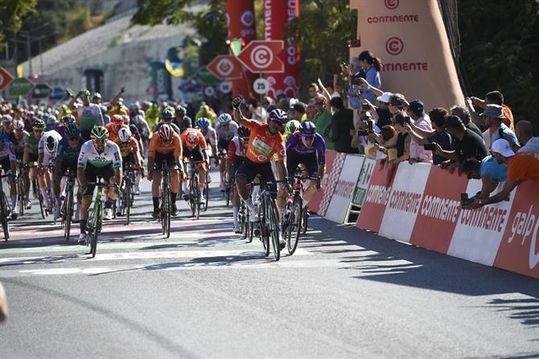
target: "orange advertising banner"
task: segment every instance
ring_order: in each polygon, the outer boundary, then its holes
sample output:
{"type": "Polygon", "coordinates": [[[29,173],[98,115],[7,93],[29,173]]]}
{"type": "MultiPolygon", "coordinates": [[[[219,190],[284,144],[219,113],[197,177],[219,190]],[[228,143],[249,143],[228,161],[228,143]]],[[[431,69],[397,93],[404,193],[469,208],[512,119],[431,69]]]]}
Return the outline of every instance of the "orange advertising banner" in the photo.
{"type": "Polygon", "coordinates": [[[356,57],[363,51],[368,50],[381,60],[384,65],[381,74],[382,90],[401,93],[408,99],[421,99],[425,104],[426,109],[442,106],[447,108],[456,104],[464,104],[464,98],[458,78],[442,16],[437,0],[350,0],[350,8],[358,10],[358,37],[360,41],[360,47],[351,48],[350,54],[351,58],[356,57]]]}

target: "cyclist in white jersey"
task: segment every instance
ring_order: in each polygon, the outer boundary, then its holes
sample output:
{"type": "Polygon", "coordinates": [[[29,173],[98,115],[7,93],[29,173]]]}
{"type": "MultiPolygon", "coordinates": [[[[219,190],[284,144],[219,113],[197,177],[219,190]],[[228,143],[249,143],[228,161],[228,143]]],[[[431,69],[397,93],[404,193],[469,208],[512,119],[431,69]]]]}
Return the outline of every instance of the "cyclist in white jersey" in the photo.
{"type": "Polygon", "coordinates": [[[84,104],[80,108],[76,109],[78,117],[78,124],[81,130],[81,135],[84,140],[90,140],[90,133],[94,126],[104,126],[104,120],[103,115],[101,109],[99,105],[94,103],[90,103],[90,92],[87,90],[81,90],[77,95],[70,103],[70,108],[75,111],[74,105],[76,100],[76,98],[80,98],[84,104]]]}
{"type": "Polygon", "coordinates": [[[47,209],[52,209],[52,205],[50,202],[48,192],[52,190],[52,176],[53,178],[52,170],[54,166],[53,160],[56,158],[56,154],[59,142],[61,141],[62,137],[56,130],[51,130],[43,133],[38,143],[38,184],[47,209]]]}
{"type": "Polygon", "coordinates": [[[225,157],[227,152],[230,141],[237,135],[239,127],[237,123],[233,121],[231,115],[227,113],[223,113],[219,115],[216,127],[216,132],[218,141],[217,144],[219,163],[219,168],[221,181],[220,188],[223,192],[225,189],[226,169],[227,170],[225,157]]]}
{"type": "Polygon", "coordinates": [[[79,244],[85,245],[88,237],[86,233],[86,228],[89,212],[89,208],[95,186],[87,184],[90,182],[96,182],[99,176],[109,184],[108,195],[108,199],[105,203],[105,219],[112,219],[112,204],[117,198],[115,186],[121,183],[122,169],[122,158],[118,145],[112,141],[108,140],[108,132],[106,128],[102,126],[96,126],[91,132],[91,140],[84,143],[79,154],[77,176],[79,182],[84,189],[80,217],[80,229],[79,244]]]}

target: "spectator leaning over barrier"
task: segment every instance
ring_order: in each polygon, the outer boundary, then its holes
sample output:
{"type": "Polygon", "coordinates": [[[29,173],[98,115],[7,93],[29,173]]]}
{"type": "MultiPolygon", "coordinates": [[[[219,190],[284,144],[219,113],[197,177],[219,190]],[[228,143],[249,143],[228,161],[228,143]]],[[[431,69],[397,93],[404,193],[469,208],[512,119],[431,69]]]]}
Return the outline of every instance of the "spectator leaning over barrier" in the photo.
{"type": "MultiPolygon", "coordinates": [[[[428,115],[424,111],[424,104],[419,100],[415,100],[407,104],[405,102],[405,107],[407,107],[407,111],[412,120],[414,120],[410,122],[417,128],[426,131],[433,131],[430,119],[428,115]]],[[[410,163],[419,162],[432,162],[432,152],[424,149],[424,147],[415,141],[413,137],[410,144],[410,163]]]]}
{"type": "Polygon", "coordinates": [[[335,97],[331,99],[330,103],[334,111],[332,119],[332,139],[334,143],[334,147],[337,152],[352,153],[356,153],[358,152],[351,147],[351,139],[350,130],[354,129],[353,120],[353,111],[349,109],[344,108],[344,103],[342,97],[335,97]]]}
{"type": "Polygon", "coordinates": [[[450,111],[450,115],[458,116],[462,121],[465,126],[479,135],[482,136],[482,132],[478,126],[472,121],[471,120],[470,113],[465,107],[456,105],[456,106],[451,107],[450,111]]]}
{"type": "Polygon", "coordinates": [[[488,128],[484,131],[482,135],[486,145],[490,148],[493,143],[498,139],[502,138],[510,142],[514,150],[518,150],[519,147],[517,138],[514,132],[501,121],[505,117],[502,106],[496,105],[487,105],[483,113],[480,114],[488,128]]]}
{"type": "Polygon", "coordinates": [[[361,82],[361,86],[365,86],[369,91],[371,91],[377,95],[376,99],[379,105],[378,107],[372,105],[372,103],[367,99],[364,101],[371,111],[376,111],[376,118],[377,124],[380,128],[386,125],[391,124],[391,119],[392,115],[389,109],[389,105],[391,97],[394,94],[390,92],[384,92],[378,88],[371,85],[363,78],[358,78],[361,82]]]}
{"type": "Polygon", "coordinates": [[[411,136],[409,134],[405,129],[405,126],[408,121],[410,121],[408,117],[399,112],[394,118],[394,127],[397,133],[397,140],[396,144],[397,156],[393,163],[397,164],[401,162],[409,160],[409,148],[411,140],[411,136]]]}
{"type": "Polygon", "coordinates": [[[530,121],[522,120],[515,125],[516,130],[516,134],[519,142],[522,146],[518,151],[518,153],[534,153],[539,154],[539,137],[533,137],[533,127],[530,121]]]}
{"type": "Polygon", "coordinates": [[[492,91],[487,93],[484,100],[474,97],[466,98],[466,104],[471,115],[473,120],[479,127],[484,128],[488,126],[481,117],[477,115],[473,106],[474,105],[482,109],[485,109],[487,105],[492,105],[490,104],[498,105],[503,107],[503,115],[504,113],[503,123],[507,126],[512,130],[514,130],[514,124],[513,115],[511,110],[508,106],[504,104],[504,98],[502,93],[498,91],[492,91]]]}
{"type": "Polygon", "coordinates": [[[334,144],[331,139],[330,130],[331,132],[332,114],[328,110],[328,100],[324,96],[318,95],[314,100],[314,102],[316,113],[314,116],[313,121],[315,124],[317,133],[321,135],[324,139],[326,143],[326,149],[334,149],[334,144]]]}
{"type": "Polygon", "coordinates": [[[507,165],[504,163],[499,163],[495,157],[491,156],[487,156],[483,160],[479,161],[476,159],[469,159],[465,160],[461,167],[462,172],[466,174],[468,179],[481,179],[482,183],[482,188],[472,199],[484,200],[487,199],[500,183],[505,181],[507,176],[507,165]]]}
{"type": "Polygon", "coordinates": [[[479,199],[474,200],[469,206],[471,208],[477,208],[488,204],[500,202],[508,199],[510,194],[515,187],[527,180],[539,180],[539,155],[530,153],[515,154],[507,140],[499,139],[493,143],[491,150],[498,162],[507,164],[507,178],[503,188],[500,192],[493,196],[483,200],[479,199]]]}
{"type": "Polygon", "coordinates": [[[471,130],[465,127],[459,117],[455,116],[450,116],[446,118],[445,124],[446,130],[450,135],[453,141],[452,143],[453,151],[445,151],[439,144],[434,143],[435,147],[433,153],[449,160],[442,163],[442,167],[457,166],[462,163],[467,159],[474,158],[481,160],[488,155],[488,150],[481,136],[480,136],[471,130]]]}
{"type": "Polygon", "coordinates": [[[354,124],[354,130],[351,131],[352,140],[351,141],[351,148],[358,149],[357,153],[365,154],[369,158],[376,159],[376,150],[374,147],[374,140],[368,140],[372,132],[379,134],[381,130],[376,126],[372,115],[370,111],[363,111],[359,116],[359,122],[354,124]]]}
{"type": "MultiPolygon", "coordinates": [[[[440,145],[442,149],[448,151],[452,149],[451,141],[451,137],[445,130],[445,120],[448,114],[447,110],[443,108],[435,108],[429,112],[429,117],[432,123],[433,130],[429,131],[418,128],[414,123],[405,124],[405,130],[409,133],[414,142],[425,147],[424,144],[436,143],[440,145]]],[[[433,164],[438,165],[445,161],[444,157],[434,154],[433,157],[433,164]]]]}

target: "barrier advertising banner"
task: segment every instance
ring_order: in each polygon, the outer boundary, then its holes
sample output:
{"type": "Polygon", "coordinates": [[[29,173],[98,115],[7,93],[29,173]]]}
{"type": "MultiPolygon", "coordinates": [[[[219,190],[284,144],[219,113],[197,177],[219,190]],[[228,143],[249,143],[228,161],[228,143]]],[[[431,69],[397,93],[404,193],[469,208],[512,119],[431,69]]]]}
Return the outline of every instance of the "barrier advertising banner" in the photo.
{"type": "Polygon", "coordinates": [[[332,172],[333,164],[337,154],[337,152],[332,150],[327,150],[325,158],[326,160],[326,172],[324,177],[321,182],[321,190],[315,194],[315,195],[311,200],[308,205],[309,210],[319,214],[321,201],[324,197],[326,191],[328,191],[331,184],[329,180],[328,180],[332,172]]]}
{"type": "MultiPolygon", "coordinates": [[[[493,265],[506,227],[508,222],[513,201],[515,194],[515,190],[510,195],[510,200],[495,204],[489,205],[473,210],[461,210],[458,218],[456,227],[447,254],[464,259],[491,266],[493,265]]],[[[469,180],[466,191],[471,197],[481,190],[483,183],[479,180],[469,180]]],[[[499,192],[503,186],[501,182],[492,195],[499,192]]]]}
{"type": "Polygon", "coordinates": [[[350,9],[358,9],[358,25],[357,32],[361,47],[351,47],[350,57],[357,57],[362,51],[369,50],[384,63],[382,71],[383,90],[402,93],[409,99],[420,98],[428,109],[438,106],[450,107],[457,103],[463,104],[464,100],[453,58],[441,11],[437,0],[376,0],[350,0],[350,9]]]}
{"type": "Polygon", "coordinates": [[[370,159],[365,157],[356,185],[355,191],[352,200],[352,204],[359,207],[362,207],[365,200],[366,195],[368,187],[376,162],[374,159],[370,159]]]}
{"type": "Polygon", "coordinates": [[[517,187],[510,216],[509,216],[504,234],[495,259],[494,266],[526,275],[539,279],[539,194],[538,190],[539,186],[539,182],[535,181],[527,181],[517,187]]]}
{"type": "Polygon", "coordinates": [[[423,197],[420,208],[411,237],[410,243],[418,246],[445,254],[449,247],[461,211],[460,202],[460,194],[466,190],[468,182],[466,175],[451,174],[447,171],[437,166],[432,166],[423,197]]]}
{"type": "Polygon", "coordinates": [[[399,166],[392,188],[391,193],[388,199],[385,212],[380,227],[379,234],[383,236],[405,242],[409,242],[420,207],[424,192],[432,165],[419,163],[411,165],[406,162],[402,162],[399,166]]]}
{"type": "Polygon", "coordinates": [[[371,176],[365,200],[356,223],[356,226],[362,229],[379,232],[381,223],[392,188],[390,183],[387,182],[387,168],[383,167],[380,162],[377,162],[371,176]]]}
{"type": "Polygon", "coordinates": [[[344,160],[343,166],[341,171],[328,207],[325,216],[326,219],[339,223],[345,223],[349,214],[351,203],[351,199],[365,157],[358,155],[347,155],[344,160]]]}

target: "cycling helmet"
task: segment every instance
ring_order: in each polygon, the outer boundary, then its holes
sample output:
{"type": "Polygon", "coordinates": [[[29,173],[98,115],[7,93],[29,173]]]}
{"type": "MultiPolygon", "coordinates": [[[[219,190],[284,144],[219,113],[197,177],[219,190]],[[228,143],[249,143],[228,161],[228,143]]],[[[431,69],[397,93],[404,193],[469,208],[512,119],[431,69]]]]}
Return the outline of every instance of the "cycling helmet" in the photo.
{"type": "Polygon", "coordinates": [[[196,127],[197,127],[201,129],[208,129],[210,125],[210,121],[205,117],[201,117],[196,123],[196,127]]]}
{"type": "Polygon", "coordinates": [[[61,119],[61,123],[65,124],[69,124],[77,122],[74,116],[70,114],[67,115],[63,116],[61,119]]]}
{"type": "Polygon", "coordinates": [[[12,120],[12,117],[9,115],[6,115],[2,116],[2,123],[9,124],[11,124],[12,120]]]}
{"type": "Polygon", "coordinates": [[[132,135],[130,130],[128,129],[130,128],[121,128],[118,133],[118,136],[121,142],[124,143],[128,142],[131,136],[132,135]]]}
{"type": "Polygon", "coordinates": [[[103,117],[105,125],[106,124],[107,124],[111,122],[111,117],[107,114],[106,113],[103,117]]]}
{"type": "Polygon", "coordinates": [[[15,120],[13,123],[13,128],[16,129],[23,130],[25,126],[24,127],[24,122],[21,120],[15,120]]]}
{"type": "Polygon", "coordinates": [[[65,135],[68,137],[76,137],[80,135],[80,130],[79,126],[75,123],[69,123],[66,128],[65,131],[65,135]]]}
{"type": "Polygon", "coordinates": [[[286,123],[287,119],[287,113],[280,109],[275,109],[271,111],[269,115],[269,120],[273,120],[280,123],[284,125],[286,123]]]}
{"type": "Polygon", "coordinates": [[[56,123],[57,121],[56,117],[53,115],[52,114],[50,115],[46,114],[48,115],[44,115],[42,119],[47,122],[45,123],[51,125],[56,123]],[[47,119],[45,120],[45,116],[47,119]]]}
{"type": "Polygon", "coordinates": [[[314,123],[310,121],[304,121],[301,125],[300,130],[301,134],[306,135],[314,135],[316,131],[316,128],[314,123]]]}
{"type": "Polygon", "coordinates": [[[182,126],[184,129],[187,128],[192,128],[192,119],[190,117],[186,116],[185,116],[183,120],[182,126]]]}
{"type": "Polygon", "coordinates": [[[161,117],[163,121],[167,121],[172,120],[175,116],[175,112],[174,108],[168,106],[164,108],[161,114],[161,117]]]}
{"type": "Polygon", "coordinates": [[[106,140],[108,137],[109,133],[107,129],[103,126],[95,126],[92,130],[90,135],[92,140],[106,140]]]}
{"type": "Polygon", "coordinates": [[[94,100],[97,99],[101,100],[102,98],[101,94],[98,92],[94,92],[92,96],[93,101],[94,100]]]}
{"type": "Polygon", "coordinates": [[[53,136],[49,136],[46,140],[45,147],[49,153],[53,153],[56,152],[57,145],[57,141],[55,140],[53,136]]]}
{"type": "Polygon", "coordinates": [[[90,97],[90,92],[87,90],[81,90],[77,95],[77,97],[90,97]]]}
{"type": "Polygon", "coordinates": [[[163,141],[167,141],[165,142],[171,141],[173,133],[173,130],[171,126],[167,124],[162,124],[159,129],[158,131],[159,135],[163,141]]]}
{"type": "Polygon", "coordinates": [[[45,123],[44,121],[40,119],[35,119],[32,125],[33,130],[38,130],[43,131],[45,128],[45,123]]]}
{"type": "Polygon", "coordinates": [[[285,131],[290,134],[291,134],[298,130],[302,124],[299,121],[295,120],[291,120],[287,122],[285,126],[285,131]]]}
{"type": "Polygon", "coordinates": [[[111,123],[112,123],[119,126],[123,124],[124,123],[124,119],[122,115],[114,114],[111,119],[111,123]]]}
{"type": "Polygon", "coordinates": [[[250,130],[248,128],[244,127],[240,127],[237,132],[238,136],[238,137],[242,138],[246,138],[250,137],[250,130]]]}
{"type": "Polygon", "coordinates": [[[197,132],[198,131],[192,130],[187,133],[186,140],[187,144],[191,146],[194,146],[198,144],[197,137],[198,139],[197,132]]]}
{"type": "Polygon", "coordinates": [[[230,124],[232,122],[232,118],[230,114],[226,113],[223,113],[219,115],[218,120],[222,125],[230,124]]]}
{"type": "Polygon", "coordinates": [[[186,114],[186,109],[182,106],[180,105],[176,107],[175,111],[175,115],[178,116],[185,116],[186,114]]]}

